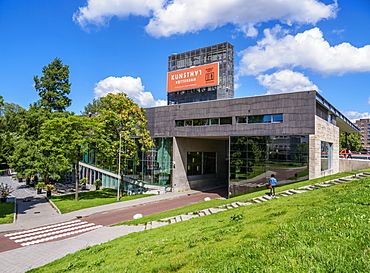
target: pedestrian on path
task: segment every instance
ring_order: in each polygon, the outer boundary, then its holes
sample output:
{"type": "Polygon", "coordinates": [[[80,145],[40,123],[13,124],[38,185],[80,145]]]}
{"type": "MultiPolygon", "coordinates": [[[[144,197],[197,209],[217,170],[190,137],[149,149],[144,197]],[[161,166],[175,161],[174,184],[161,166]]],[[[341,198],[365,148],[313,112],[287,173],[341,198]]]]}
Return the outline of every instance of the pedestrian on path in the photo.
{"type": "Polygon", "coordinates": [[[271,178],[269,180],[270,196],[275,196],[275,188],[277,184],[277,179],[276,179],[274,174],[271,174],[271,178]]]}
{"type": "Polygon", "coordinates": [[[352,160],[352,156],[351,153],[352,153],[350,149],[347,148],[347,159],[351,158],[352,160]]]}

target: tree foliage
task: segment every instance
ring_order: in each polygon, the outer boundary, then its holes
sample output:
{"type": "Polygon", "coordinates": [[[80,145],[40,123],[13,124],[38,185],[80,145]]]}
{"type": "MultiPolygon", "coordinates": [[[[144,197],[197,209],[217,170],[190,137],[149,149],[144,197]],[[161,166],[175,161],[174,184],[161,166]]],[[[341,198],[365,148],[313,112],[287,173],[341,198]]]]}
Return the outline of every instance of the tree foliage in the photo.
{"type": "Polygon", "coordinates": [[[145,110],[132,101],[127,95],[123,93],[117,94],[109,94],[105,97],[100,98],[105,107],[101,109],[101,113],[98,117],[100,121],[103,125],[103,129],[109,138],[108,139],[110,149],[107,149],[104,154],[107,161],[109,161],[110,165],[115,165],[117,162],[117,156],[119,152],[119,141],[121,136],[121,142],[127,152],[121,155],[124,157],[129,158],[133,158],[139,148],[144,149],[152,147],[153,143],[149,132],[146,128],[147,121],[145,115],[145,110]]]}
{"type": "Polygon", "coordinates": [[[71,105],[71,100],[67,96],[70,92],[71,85],[69,82],[69,66],[63,64],[59,58],[55,58],[51,64],[44,66],[42,70],[43,75],[40,79],[38,76],[34,76],[35,88],[39,94],[40,98],[38,102],[40,106],[49,110],[50,112],[55,111],[63,111],[71,105]]]}
{"type": "Polygon", "coordinates": [[[107,105],[100,99],[102,98],[97,98],[99,99],[93,99],[93,101],[92,102],[87,104],[84,108],[84,111],[81,112],[81,114],[85,115],[97,113],[101,113],[103,109],[105,109],[107,105]]]}
{"type": "Polygon", "coordinates": [[[347,148],[351,150],[352,151],[360,151],[364,148],[363,147],[361,143],[361,134],[359,133],[341,133],[340,136],[340,150],[346,149],[347,148]]]}
{"type": "Polygon", "coordinates": [[[104,143],[105,135],[101,133],[100,127],[101,126],[96,118],[92,118],[80,116],[70,116],[66,117],[60,117],[45,121],[40,131],[40,135],[38,143],[40,151],[43,155],[49,159],[48,163],[38,168],[40,170],[46,175],[51,175],[53,170],[64,171],[71,171],[72,166],[75,165],[76,187],[76,202],[78,199],[78,174],[79,162],[82,158],[82,154],[86,152],[89,147],[89,144],[94,143],[99,148],[102,143],[104,143]]]}
{"type": "Polygon", "coordinates": [[[26,110],[17,104],[4,102],[1,108],[0,119],[0,168],[3,169],[9,168],[10,158],[13,154],[15,149],[17,140],[21,137],[24,121],[24,117],[26,110]]]}

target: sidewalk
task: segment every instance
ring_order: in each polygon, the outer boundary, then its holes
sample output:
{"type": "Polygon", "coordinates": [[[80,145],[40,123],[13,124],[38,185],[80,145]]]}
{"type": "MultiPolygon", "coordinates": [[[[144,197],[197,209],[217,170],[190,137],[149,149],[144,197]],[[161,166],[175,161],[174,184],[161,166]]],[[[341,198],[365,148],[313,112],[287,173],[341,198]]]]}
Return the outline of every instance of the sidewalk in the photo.
{"type": "MultiPolygon", "coordinates": [[[[23,183],[19,183],[10,177],[0,177],[0,181],[11,185],[15,191],[11,194],[16,200],[18,208],[17,220],[13,223],[0,225],[0,233],[8,232],[26,229],[73,220],[77,218],[89,216],[100,213],[122,209],[179,197],[200,193],[199,191],[192,190],[176,193],[169,193],[142,198],[90,208],[64,214],[59,214],[52,206],[43,195],[37,195],[35,190],[27,187],[23,183]]],[[[0,253],[0,264],[1,272],[8,273],[21,273],[33,268],[39,267],[69,254],[93,245],[101,244],[122,236],[135,232],[143,231],[145,226],[117,226],[115,227],[104,227],[73,237],[62,240],[22,247],[4,252],[0,253]],[[22,257],[20,260],[14,257],[22,257]]]]}
{"type": "Polygon", "coordinates": [[[0,181],[11,185],[15,190],[11,195],[17,199],[18,212],[15,223],[0,225],[0,233],[32,228],[76,219],[77,218],[85,217],[100,213],[117,210],[160,201],[199,193],[201,191],[191,190],[174,193],[169,193],[141,198],[133,200],[109,204],[80,210],[63,214],[59,214],[55,208],[53,208],[52,203],[48,201],[44,194],[42,195],[37,195],[34,189],[26,188],[23,183],[18,183],[10,177],[0,177],[0,181]]]}

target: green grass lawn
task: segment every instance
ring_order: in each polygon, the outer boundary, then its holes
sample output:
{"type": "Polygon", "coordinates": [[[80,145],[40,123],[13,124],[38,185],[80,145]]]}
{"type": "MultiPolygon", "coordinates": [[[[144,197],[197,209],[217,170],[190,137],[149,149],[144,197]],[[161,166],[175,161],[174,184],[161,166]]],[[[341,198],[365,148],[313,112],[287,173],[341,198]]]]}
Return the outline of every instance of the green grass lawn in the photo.
{"type": "Polygon", "coordinates": [[[0,203],[0,224],[2,224],[13,223],[14,215],[14,202],[7,202],[5,203],[0,203]]]}
{"type": "Polygon", "coordinates": [[[130,234],[100,245],[89,247],[39,268],[29,272],[173,272],[284,272],[370,272],[370,243],[369,239],[370,229],[370,178],[364,178],[291,196],[274,199],[270,201],[237,208],[151,230],[130,234]]]}
{"type": "Polygon", "coordinates": [[[62,213],[66,213],[82,209],[103,205],[118,202],[126,201],[146,197],[154,195],[152,194],[146,194],[138,195],[124,196],[117,202],[117,191],[113,189],[106,188],[94,191],[86,192],[79,192],[79,201],[75,202],[75,194],[61,195],[57,195],[49,197],[53,202],[59,209],[62,213]]]}
{"type": "MultiPolygon", "coordinates": [[[[224,200],[220,199],[214,199],[210,201],[204,202],[199,203],[184,207],[152,215],[146,216],[142,218],[130,220],[122,223],[116,224],[117,225],[127,224],[131,225],[144,224],[148,222],[163,219],[169,217],[196,211],[204,209],[223,205],[228,204],[233,202],[242,201],[263,195],[269,192],[265,187],[261,188],[256,188],[249,191],[249,192],[242,195],[238,195],[232,198],[224,200]]],[[[283,191],[321,182],[339,178],[352,175],[359,173],[366,172],[370,172],[370,168],[362,171],[356,171],[340,173],[324,177],[293,183],[277,187],[275,191],[283,191]]]]}

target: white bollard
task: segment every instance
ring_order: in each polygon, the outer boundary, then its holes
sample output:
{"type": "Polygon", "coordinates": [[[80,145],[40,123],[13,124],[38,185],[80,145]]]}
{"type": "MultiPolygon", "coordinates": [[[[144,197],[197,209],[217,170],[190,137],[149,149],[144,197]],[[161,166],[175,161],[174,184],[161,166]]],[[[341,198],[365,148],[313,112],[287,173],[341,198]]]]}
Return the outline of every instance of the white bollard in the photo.
{"type": "Polygon", "coordinates": [[[210,197],[206,197],[205,196],[204,201],[210,201],[212,199],[210,197]]]}
{"type": "Polygon", "coordinates": [[[133,217],[133,219],[138,219],[143,217],[143,215],[141,214],[135,214],[133,217]]]}

